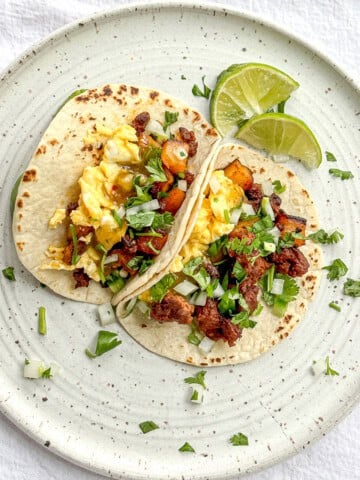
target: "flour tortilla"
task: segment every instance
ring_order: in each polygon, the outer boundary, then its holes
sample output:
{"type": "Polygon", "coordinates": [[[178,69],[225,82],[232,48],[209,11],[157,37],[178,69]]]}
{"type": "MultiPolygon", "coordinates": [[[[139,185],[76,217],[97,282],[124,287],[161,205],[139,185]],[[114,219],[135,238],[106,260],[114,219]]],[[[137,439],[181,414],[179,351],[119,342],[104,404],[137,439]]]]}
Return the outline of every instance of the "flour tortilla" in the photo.
{"type": "Polygon", "coordinates": [[[79,189],[77,182],[85,167],[94,165],[97,159],[96,152],[84,149],[83,140],[89,130],[98,122],[111,128],[131,122],[138,113],[145,111],[149,112],[152,119],[163,122],[165,111],[179,112],[178,120],[171,128],[175,130],[181,126],[194,131],[198,142],[198,153],[188,161],[188,169],[195,174],[195,180],[187,193],[185,201],[177,214],[167,242],[161,253],[145,274],[131,279],[116,297],[117,302],[148,282],[152,277],[167,267],[181,243],[181,235],[186,231],[180,227],[193,210],[197,199],[197,194],[206,174],[213,151],[220,139],[217,133],[200,113],[190,108],[179,100],[157,90],[120,84],[112,84],[87,91],[69,101],[58,113],[49,126],[39,144],[22,178],[19,188],[13,218],[13,234],[19,259],[28,270],[41,282],[60,295],[75,300],[98,304],[109,301],[112,295],[109,289],[101,287],[97,282],[91,281],[89,287],[75,289],[71,271],[41,270],[41,265],[47,262],[46,251],[50,245],[65,246],[65,227],[61,226],[53,230],[48,229],[48,222],[57,208],[65,208],[69,202],[78,201],[79,189]]]}
{"type": "MultiPolygon", "coordinates": [[[[125,303],[118,304],[117,313],[120,322],[130,335],[147,349],[155,353],[174,360],[198,366],[213,366],[242,363],[254,359],[282,340],[287,337],[304,316],[308,304],[313,298],[318,287],[321,275],[322,252],[319,246],[308,240],[305,246],[299,248],[309,261],[310,267],[306,275],[297,280],[300,290],[298,297],[294,302],[290,302],[286,314],[283,318],[279,318],[272,314],[269,308],[265,306],[261,314],[256,318],[257,324],[254,329],[243,329],[242,336],[232,348],[220,339],[213,347],[210,353],[206,354],[197,347],[188,342],[187,338],[191,330],[190,326],[171,322],[162,324],[145,316],[136,307],[133,313],[125,318],[121,316],[124,311],[125,303]]],[[[285,192],[280,195],[282,199],[282,208],[289,214],[303,217],[307,219],[307,234],[315,231],[319,228],[316,208],[309,194],[294,173],[288,169],[254,152],[239,145],[230,144],[220,147],[212,163],[214,169],[222,169],[236,159],[250,168],[254,175],[254,181],[261,184],[267,181],[279,180],[287,187],[285,192]]],[[[139,289],[133,294],[138,295],[155,283],[168,271],[166,270],[157,276],[144,288],[139,289]]],[[[193,217],[190,223],[193,227],[196,221],[196,215],[201,205],[202,196],[200,195],[193,217]]],[[[191,228],[182,236],[184,242],[188,239],[191,233],[191,228]]],[[[205,180],[207,184],[211,172],[210,171],[205,180]]],[[[202,193],[206,185],[201,186],[202,193]]]]}

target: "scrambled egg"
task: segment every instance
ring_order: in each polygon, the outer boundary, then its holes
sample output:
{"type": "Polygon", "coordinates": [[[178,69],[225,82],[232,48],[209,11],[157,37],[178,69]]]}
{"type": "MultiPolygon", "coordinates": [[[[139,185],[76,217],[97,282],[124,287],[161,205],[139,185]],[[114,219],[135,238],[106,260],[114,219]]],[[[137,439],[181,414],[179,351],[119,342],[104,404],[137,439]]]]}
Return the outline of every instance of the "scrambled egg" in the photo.
{"type": "Polygon", "coordinates": [[[175,273],[181,271],[186,263],[197,256],[202,256],[206,251],[211,243],[218,239],[223,235],[228,234],[234,229],[234,224],[228,222],[231,213],[230,210],[241,205],[244,198],[244,193],[241,187],[236,184],[230,179],[226,177],[223,170],[218,170],[213,172],[209,183],[210,187],[208,196],[203,200],[194,229],[188,241],[183,247],[179,254],[174,259],[171,266],[170,271],[175,273]]]}
{"type": "MultiPolygon", "coordinates": [[[[103,145],[103,155],[99,165],[85,167],[82,175],[78,181],[80,188],[80,194],[77,208],[71,212],[70,217],[73,225],[93,226],[96,243],[100,243],[108,250],[122,239],[127,229],[126,221],[120,228],[111,211],[118,209],[133,188],[133,175],[127,167],[131,165],[138,165],[141,161],[139,151],[138,140],[135,129],[129,125],[121,125],[113,130],[102,125],[97,125],[83,140],[85,145],[103,145]]],[[[67,265],[62,261],[64,248],[50,246],[46,255],[52,260],[41,268],[72,270],[82,268],[94,280],[99,281],[98,266],[100,259],[100,255],[94,248],[90,247],[82,254],[79,261],[76,265],[67,265]]],[[[57,209],[49,222],[49,228],[55,228],[62,223],[66,216],[66,209],[57,209]]],[[[86,243],[90,243],[92,234],[86,236],[86,243]]]]}

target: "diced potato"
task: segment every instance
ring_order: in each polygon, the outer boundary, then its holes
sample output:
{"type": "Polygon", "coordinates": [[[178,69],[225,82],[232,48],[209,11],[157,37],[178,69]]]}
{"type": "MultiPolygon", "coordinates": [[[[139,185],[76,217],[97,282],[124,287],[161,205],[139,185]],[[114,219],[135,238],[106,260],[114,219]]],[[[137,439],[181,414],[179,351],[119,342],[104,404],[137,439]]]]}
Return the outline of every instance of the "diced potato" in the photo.
{"type": "Polygon", "coordinates": [[[229,178],[235,183],[242,187],[245,192],[250,189],[253,183],[253,176],[251,170],[247,167],[241,164],[239,160],[235,160],[224,169],[225,175],[229,178]]]}
{"type": "MultiPolygon", "coordinates": [[[[301,236],[305,238],[306,232],[306,219],[300,217],[288,215],[284,213],[279,213],[276,218],[276,227],[280,230],[281,234],[281,238],[285,238],[284,237],[286,233],[297,233],[301,234],[301,236]]],[[[294,246],[299,247],[305,244],[305,239],[295,239],[294,246]]]]}

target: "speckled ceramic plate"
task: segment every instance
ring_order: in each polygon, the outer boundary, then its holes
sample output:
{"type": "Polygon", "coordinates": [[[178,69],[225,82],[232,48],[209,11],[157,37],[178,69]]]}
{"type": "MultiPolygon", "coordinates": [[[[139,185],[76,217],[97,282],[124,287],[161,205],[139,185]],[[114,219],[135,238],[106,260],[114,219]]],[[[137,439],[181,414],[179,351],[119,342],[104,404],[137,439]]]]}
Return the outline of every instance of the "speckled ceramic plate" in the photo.
{"type": "Polygon", "coordinates": [[[54,452],[89,469],[117,478],[160,479],[224,479],[267,466],[301,450],[329,430],[359,399],[359,300],[342,296],[342,281],[330,283],[324,277],[317,299],[293,334],[270,352],[248,364],[210,369],[206,377],[208,388],[204,405],[198,406],[187,403],[188,390],[182,379],[198,370],[160,357],[145,351],[117,325],[113,327],[123,340],[121,347],[91,362],[83,352],[99,329],[95,307],[64,300],[38,285],[37,281],[20,267],[12,244],[9,197],[13,183],[24,168],[54,112],[69,93],[78,88],[119,81],[143,85],[168,91],[207,113],[207,101],[192,96],[191,87],[205,75],[208,84],[213,87],[217,73],[232,63],[256,61],[272,64],[292,75],[301,85],[288,104],[288,112],[302,117],[315,132],[323,149],[332,151],[338,158],[337,167],[353,171],[355,178],[344,182],[329,176],[327,162],[311,174],[299,165],[292,165],[318,205],[324,229],[338,228],[346,234],[341,244],[325,248],[325,262],[340,256],[349,266],[349,276],[360,279],[359,216],[359,123],[360,101],[355,86],[326,60],[283,32],[233,11],[185,6],[166,5],[123,9],[62,28],[13,64],[0,82],[1,221],[0,266],[15,265],[16,284],[1,278],[0,396],[1,410],[24,431],[54,452]],[[25,357],[57,362],[62,368],[61,374],[50,380],[28,381],[21,376],[25,357]],[[310,368],[312,360],[329,355],[340,377],[313,376],[310,368]],[[48,336],[37,335],[37,309],[43,304],[48,310],[48,336]],[[233,447],[228,440],[236,432],[242,432],[249,437],[249,447],[233,447]],[[152,419],[161,428],[145,435],[141,433],[138,423],[152,419]],[[197,453],[179,453],[178,448],[187,440],[197,453]],[[337,300],[343,309],[339,314],[327,306],[330,300],[337,300]]]}

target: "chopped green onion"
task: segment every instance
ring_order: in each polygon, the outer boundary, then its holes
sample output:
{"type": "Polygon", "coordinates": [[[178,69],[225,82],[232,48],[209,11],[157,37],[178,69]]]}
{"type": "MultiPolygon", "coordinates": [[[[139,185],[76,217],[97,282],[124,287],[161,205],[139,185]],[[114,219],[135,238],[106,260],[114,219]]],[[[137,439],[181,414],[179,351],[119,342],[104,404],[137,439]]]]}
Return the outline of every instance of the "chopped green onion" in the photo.
{"type": "Polygon", "coordinates": [[[71,263],[72,265],[76,265],[80,259],[80,257],[78,254],[78,241],[75,228],[73,224],[70,224],[69,226],[72,238],[74,248],[73,249],[72,257],[71,259],[71,263]]]}
{"type": "Polygon", "coordinates": [[[225,209],[224,212],[224,216],[226,223],[229,223],[227,224],[231,223],[230,214],[229,215],[229,210],[225,209]]]}
{"type": "Polygon", "coordinates": [[[329,307],[339,312],[341,311],[341,307],[337,304],[334,302],[330,302],[329,305],[329,307]]]}
{"type": "Polygon", "coordinates": [[[155,253],[153,254],[159,255],[161,251],[161,250],[156,249],[153,245],[152,242],[153,241],[149,241],[148,243],[147,241],[147,246],[155,253]]]}
{"type": "Polygon", "coordinates": [[[159,429],[158,425],[156,424],[152,421],[145,421],[141,423],[140,422],[139,426],[142,432],[143,433],[145,434],[150,432],[156,429],[159,429]]]}
{"type": "Polygon", "coordinates": [[[119,227],[122,227],[123,225],[123,219],[118,215],[117,211],[113,209],[112,212],[112,214],[119,227]]]}
{"type": "Polygon", "coordinates": [[[338,376],[339,376],[339,373],[333,369],[331,368],[330,363],[329,356],[327,356],[325,362],[326,360],[326,368],[325,375],[338,376]]]}
{"type": "Polygon", "coordinates": [[[44,335],[46,335],[47,331],[46,315],[46,311],[45,307],[41,306],[39,307],[38,320],[38,330],[39,334],[44,335]]]}
{"type": "Polygon", "coordinates": [[[15,275],[14,272],[14,267],[13,267],[10,266],[3,269],[2,272],[5,278],[6,278],[11,281],[16,281],[15,275]]]}

